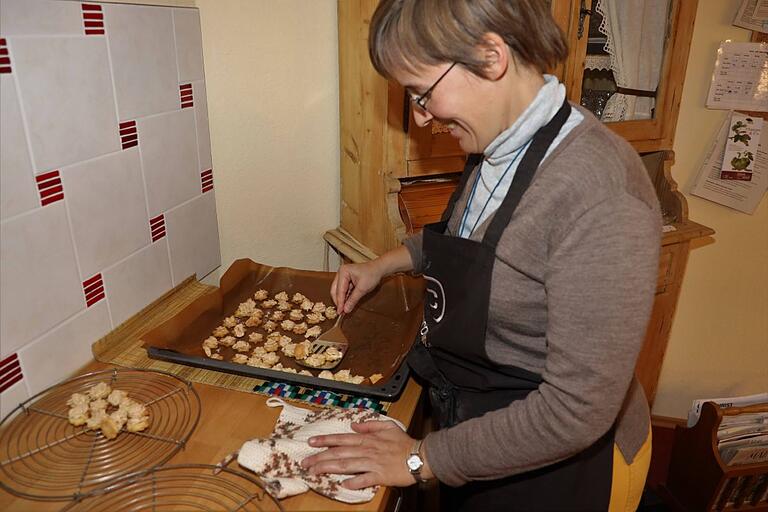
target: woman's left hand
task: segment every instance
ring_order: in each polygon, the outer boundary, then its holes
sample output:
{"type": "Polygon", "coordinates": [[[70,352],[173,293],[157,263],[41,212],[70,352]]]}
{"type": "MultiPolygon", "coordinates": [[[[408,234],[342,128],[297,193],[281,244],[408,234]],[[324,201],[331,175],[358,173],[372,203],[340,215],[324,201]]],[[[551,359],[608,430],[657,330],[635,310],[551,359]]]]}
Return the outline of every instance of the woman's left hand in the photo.
{"type": "Polygon", "coordinates": [[[392,421],[369,421],[360,423],[352,423],[352,429],[357,433],[324,435],[311,437],[308,444],[313,447],[328,447],[328,449],[304,459],[301,463],[303,467],[309,469],[312,474],[331,473],[357,475],[344,481],[343,486],[348,489],[354,490],[376,485],[405,487],[416,483],[405,464],[415,441],[392,421]]]}

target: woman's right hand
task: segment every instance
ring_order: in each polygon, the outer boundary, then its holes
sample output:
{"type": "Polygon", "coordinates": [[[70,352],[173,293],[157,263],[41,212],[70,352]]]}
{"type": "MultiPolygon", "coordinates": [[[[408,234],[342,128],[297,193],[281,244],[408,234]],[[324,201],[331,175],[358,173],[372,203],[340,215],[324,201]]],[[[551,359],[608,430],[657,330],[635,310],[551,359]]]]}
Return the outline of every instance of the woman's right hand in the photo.
{"type": "Polygon", "coordinates": [[[354,264],[343,264],[339,269],[331,285],[331,296],[335,303],[339,314],[343,312],[348,313],[352,311],[361,298],[377,287],[384,276],[384,273],[377,259],[369,262],[354,264]]]}

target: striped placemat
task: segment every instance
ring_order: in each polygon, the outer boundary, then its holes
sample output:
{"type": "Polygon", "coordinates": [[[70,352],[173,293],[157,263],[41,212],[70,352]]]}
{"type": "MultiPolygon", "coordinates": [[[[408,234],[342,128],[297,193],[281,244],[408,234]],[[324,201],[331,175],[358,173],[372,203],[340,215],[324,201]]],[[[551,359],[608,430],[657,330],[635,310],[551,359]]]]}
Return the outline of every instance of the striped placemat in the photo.
{"type": "Polygon", "coordinates": [[[240,391],[282,397],[288,400],[322,406],[350,408],[368,408],[385,414],[391,406],[390,402],[364,397],[360,397],[284,383],[270,382],[261,379],[183,365],[149,358],[141,340],[143,335],[174,316],[196,299],[217,289],[201,283],[191,276],[175,288],[168,292],[92,345],[92,353],[97,361],[118,366],[165,371],[190,381],[240,391]]]}

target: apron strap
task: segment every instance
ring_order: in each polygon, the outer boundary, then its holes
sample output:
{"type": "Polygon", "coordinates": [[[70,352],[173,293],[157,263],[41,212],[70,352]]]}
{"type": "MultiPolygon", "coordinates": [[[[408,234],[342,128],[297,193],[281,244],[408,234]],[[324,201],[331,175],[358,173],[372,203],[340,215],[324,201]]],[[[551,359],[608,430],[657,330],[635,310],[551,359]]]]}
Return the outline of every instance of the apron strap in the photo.
{"type": "Polygon", "coordinates": [[[566,98],[558,111],[550,121],[536,133],[529,147],[520,163],[509,190],[505,198],[495,214],[483,238],[483,243],[495,248],[508,224],[522,197],[532,181],[541,162],[544,158],[549,148],[570,115],[571,111],[571,106],[566,98]]]}
{"type": "Polygon", "coordinates": [[[483,160],[483,154],[469,154],[466,161],[460,180],[453,192],[445,209],[441,218],[441,222],[447,222],[450,218],[454,210],[456,203],[461,196],[465,188],[473,169],[483,160]]]}

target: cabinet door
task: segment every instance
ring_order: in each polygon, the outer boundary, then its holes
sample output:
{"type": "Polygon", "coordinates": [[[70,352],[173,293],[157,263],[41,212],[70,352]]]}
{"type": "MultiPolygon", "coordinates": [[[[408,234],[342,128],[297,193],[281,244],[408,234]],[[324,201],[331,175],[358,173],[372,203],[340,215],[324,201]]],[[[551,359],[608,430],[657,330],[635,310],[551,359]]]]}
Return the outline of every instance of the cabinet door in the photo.
{"type": "Polygon", "coordinates": [[[571,4],[571,24],[569,28],[570,51],[566,73],[566,83],[569,98],[590,110],[613,130],[632,143],[641,152],[670,148],[676,122],[696,8],[697,0],[569,0],[571,4]]]}
{"type": "MultiPolygon", "coordinates": [[[[447,127],[438,121],[434,121],[424,127],[418,127],[414,122],[409,100],[402,89],[399,96],[390,97],[390,101],[399,101],[401,106],[404,118],[403,127],[407,134],[406,145],[406,165],[405,174],[398,177],[415,177],[429,175],[462,172],[466,156],[459,146],[458,142],[451,136],[447,127]]],[[[571,0],[546,0],[550,7],[557,23],[566,33],[570,23],[571,13],[571,0]]],[[[566,66],[564,64],[550,72],[563,79],[566,66]]]]}

